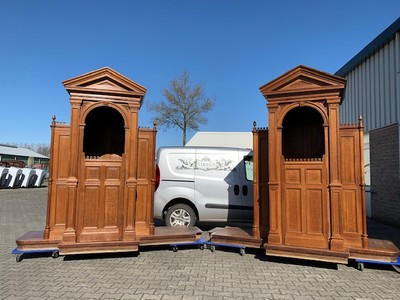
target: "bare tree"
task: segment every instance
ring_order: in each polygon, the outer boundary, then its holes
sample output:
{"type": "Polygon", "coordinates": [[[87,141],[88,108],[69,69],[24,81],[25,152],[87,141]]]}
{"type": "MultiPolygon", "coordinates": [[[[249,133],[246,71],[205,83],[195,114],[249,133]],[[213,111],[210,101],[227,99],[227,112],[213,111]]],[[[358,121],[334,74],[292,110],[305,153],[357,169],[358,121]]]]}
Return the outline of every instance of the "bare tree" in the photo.
{"type": "Polygon", "coordinates": [[[215,103],[215,99],[207,97],[202,84],[190,85],[188,72],[184,72],[181,76],[171,81],[169,88],[162,89],[163,97],[164,95],[166,101],[162,101],[158,103],[151,103],[147,106],[149,111],[155,113],[154,122],[159,126],[168,128],[172,127],[176,127],[183,131],[183,147],[186,143],[187,129],[198,130],[199,126],[207,123],[207,120],[204,114],[212,109],[215,103]]]}
{"type": "Polygon", "coordinates": [[[35,151],[45,156],[49,157],[50,155],[50,146],[49,144],[39,143],[41,144],[37,144],[35,148],[35,151]]]}

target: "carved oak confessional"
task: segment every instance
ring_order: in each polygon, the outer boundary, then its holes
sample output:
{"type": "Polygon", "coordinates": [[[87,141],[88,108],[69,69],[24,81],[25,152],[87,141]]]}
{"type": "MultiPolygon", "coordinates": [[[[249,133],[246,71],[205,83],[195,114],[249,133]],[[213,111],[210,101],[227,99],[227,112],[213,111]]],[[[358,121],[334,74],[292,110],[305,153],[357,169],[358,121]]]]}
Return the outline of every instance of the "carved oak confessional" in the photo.
{"type": "Polygon", "coordinates": [[[397,260],[399,251],[391,241],[368,239],[365,198],[363,147],[363,122],[361,116],[357,125],[339,125],[339,106],[342,101],[345,84],[345,79],[300,65],[260,88],[261,92],[267,98],[269,128],[257,129],[255,123],[253,129],[254,193],[254,220],[251,234],[243,228],[227,227],[210,230],[212,242],[228,243],[254,247],[263,247],[268,255],[346,263],[349,258],[372,259],[392,262],[397,260]]]}
{"type": "Polygon", "coordinates": [[[63,82],[70,96],[71,112],[71,121],[70,125],[55,122],[55,116],[51,126],[51,156],[46,225],[43,232],[29,232],[17,240],[17,248],[21,250],[32,249],[59,248],[60,254],[137,251],[139,244],[164,243],[171,241],[183,241],[196,239],[197,230],[176,231],[172,232],[165,229],[155,229],[153,222],[153,201],[155,178],[155,145],[156,129],[138,128],[138,114],[146,92],[145,88],[109,68],[103,68],[63,82]]]}
{"type": "Polygon", "coordinates": [[[254,129],[255,201],[255,217],[252,236],[264,239],[264,247],[268,255],[307,258],[331,261],[346,262],[348,258],[369,258],[374,257],[385,260],[397,260],[398,250],[390,241],[368,240],[365,197],[363,146],[363,122],[361,116],[357,125],[339,125],[339,106],[342,102],[346,79],[303,66],[299,66],[261,87],[260,90],[267,100],[269,129],[254,129]]]}
{"type": "MultiPolygon", "coordinates": [[[[363,124],[361,116],[357,125],[339,125],[339,106],[342,102],[345,79],[300,65],[260,88],[268,103],[269,129],[253,128],[254,192],[254,218],[252,233],[237,227],[216,228],[210,231],[212,242],[266,249],[266,255],[302,258],[345,263],[349,258],[370,259],[393,262],[398,260],[399,250],[391,241],[368,239],[365,199],[363,148],[363,124]]],[[[44,231],[32,231],[17,239],[17,250],[42,249],[59,249],[61,254],[136,251],[140,245],[165,244],[197,241],[201,232],[198,228],[154,227],[153,221],[155,137],[156,129],[139,129],[138,124],[138,113],[147,89],[108,68],[104,68],[66,81],[64,85],[70,95],[71,111],[71,125],[52,122],[51,154],[46,225],[44,231]]]]}

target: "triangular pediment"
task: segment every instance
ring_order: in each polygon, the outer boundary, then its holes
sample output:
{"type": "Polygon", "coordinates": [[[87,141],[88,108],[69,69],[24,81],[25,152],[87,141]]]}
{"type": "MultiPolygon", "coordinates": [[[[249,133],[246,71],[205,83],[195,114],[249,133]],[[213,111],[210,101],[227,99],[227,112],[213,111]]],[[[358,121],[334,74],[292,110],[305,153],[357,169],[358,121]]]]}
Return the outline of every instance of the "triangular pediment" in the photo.
{"type": "Polygon", "coordinates": [[[304,66],[298,66],[261,87],[260,90],[265,97],[289,94],[302,93],[309,91],[314,93],[320,91],[322,92],[334,89],[344,89],[345,79],[334,75],[304,66]]]}
{"type": "Polygon", "coordinates": [[[146,88],[138,84],[117,72],[112,69],[108,67],[104,67],[104,68],[90,72],[74,78],[64,81],[63,83],[65,87],[69,92],[75,90],[91,92],[99,91],[103,92],[118,93],[132,93],[138,95],[144,95],[146,92],[146,88]]]}
{"type": "Polygon", "coordinates": [[[280,90],[297,90],[302,89],[317,88],[321,86],[321,84],[323,85],[325,84],[309,80],[309,78],[305,77],[300,77],[298,78],[297,78],[291,82],[289,82],[281,87],[280,90]]]}

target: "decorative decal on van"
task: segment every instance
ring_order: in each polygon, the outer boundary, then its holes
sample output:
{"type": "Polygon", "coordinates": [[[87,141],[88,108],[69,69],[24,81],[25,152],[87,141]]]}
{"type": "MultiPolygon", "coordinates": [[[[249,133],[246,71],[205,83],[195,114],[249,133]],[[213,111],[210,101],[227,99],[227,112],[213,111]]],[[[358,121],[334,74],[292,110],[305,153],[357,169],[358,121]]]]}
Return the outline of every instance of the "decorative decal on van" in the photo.
{"type": "Polygon", "coordinates": [[[193,170],[195,169],[195,165],[196,161],[194,159],[190,159],[191,158],[187,159],[178,159],[182,164],[177,166],[176,169],[179,170],[193,170]]]}
{"type": "Polygon", "coordinates": [[[186,169],[195,170],[195,169],[207,171],[213,170],[224,171],[230,171],[234,169],[234,166],[231,166],[231,165],[233,161],[229,159],[211,159],[208,157],[204,157],[201,159],[179,159],[179,160],[182,164],[177,166],[176,169],[181,170],[186,169]]]}

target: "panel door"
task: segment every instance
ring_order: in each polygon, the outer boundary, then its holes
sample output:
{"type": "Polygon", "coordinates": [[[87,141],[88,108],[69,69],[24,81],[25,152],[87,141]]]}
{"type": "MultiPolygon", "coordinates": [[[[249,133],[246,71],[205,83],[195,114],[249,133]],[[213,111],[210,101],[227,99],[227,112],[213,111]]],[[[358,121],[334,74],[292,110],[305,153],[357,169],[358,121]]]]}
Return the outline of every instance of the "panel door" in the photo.
{"type": "Polygon", "coordinates": [[[81,176],[84,176],[80,188],[81,192],[78,198],[77,211],[78,222],[77,239],[78,242],[91,242],[116,241],[122,239],[122,218],[119,217],[122,213],[122,191],[121,178],[123,178],[122,159],[119,155],[105,155],[96,159],[85,159],[81,176]]]}
{"type": "Polygon", "coordinates": [[[327,196],[327,183],[326,174],[323,162],[284,162],[284,176],[282,212],[283,237],[285,245],[312,248],[327,249],[329,236],[327,196]]]}

